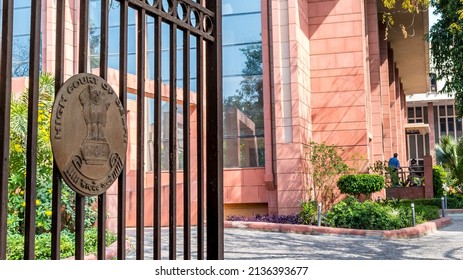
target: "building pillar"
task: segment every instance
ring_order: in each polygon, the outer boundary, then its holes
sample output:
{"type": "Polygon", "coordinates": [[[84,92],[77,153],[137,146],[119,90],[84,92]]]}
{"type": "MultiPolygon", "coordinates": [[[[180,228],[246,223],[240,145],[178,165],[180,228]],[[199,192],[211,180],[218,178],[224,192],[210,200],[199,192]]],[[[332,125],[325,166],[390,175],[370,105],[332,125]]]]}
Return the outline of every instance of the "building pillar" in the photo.
{"type": "Polygon", "coordinates": [[[399,90],[400,90],[401,110],[401,114],[402,118],[401,119],[402,123],[401,136],[401,140],[403,144],[402,152],[405,157],[405,158],[409,158],[408,151],[407,136],[405,130],[405,126],[408,122],[407,109],[405,93],[403,89],[403,85],[401,81],[400,82],[400,86],[399,90]]]}
{"type": "Polygon", "coordinates": [[[388,46],[387,41],[381,40],[384,36],[384,25],[380,25],[380,40],[379,39],[380,47],[380,68],[381,90],[382,112],[383,112],[382,117],[383,147],[383,151],[385,155],[385,158],[389,158],[393,155],[393,151],[391,135],[391,122],[390,117],[391,115],[389,101],[389,74],[388,51],[388,46]]]}
{"type": "Polygon", "coordinates": [[[432,175],[433,160],[431,156],[425,156],[423,157],[424,163],[424,174],[425,186],[424,197],[427,198],[432,198],[434,197],[433,186],[433,173],[432,175]]]}
{"type": "Polygon", "coordinates": [[[273,73],[274,111],[274,127],[275,141],[274,146],[275,150],[274,169],[276,177],[276,191],[269,191],[269,212],[281,214],[292,214],[300,211],[300,201],[307,198],[307,187],[304,183],[305,177],[303,165],[304,161],[303,147],[311,137],[311,116],[310,112],[311,96],[310,88],[309,21],[308,2],[292,0],[280,1],[272,0],[271,20],[272,24],[271,28],[273,73]],[[272,199],[276,197],[276,202],[272,199]]]}
{"type": "Polygon", "coordinates": [[[380,50],[379,46],[380,42],[378,26],[378,15],[377,0],[367,0],[367,18],[368,34],[369,68],[371,99],[371,110],[372,132],[372,156],[371,160],[374,162],[379,161],[384,161],[386,157],[385,156],[383,150],[382,112],[381,97],[380,61],[380,50]]]}
{"type": "Polygon", "coordinates": [[[429,140],[430,154],[434,160],[436,158],[435,156],[435,152],[434,148],[436,144],[435,141],[435,130],[434,115],[437,112],[434,112],[434,106],[433,102],[429,102],[427,103],[428,117],[428,122],[430,131],[429,134],[429,140]]]}

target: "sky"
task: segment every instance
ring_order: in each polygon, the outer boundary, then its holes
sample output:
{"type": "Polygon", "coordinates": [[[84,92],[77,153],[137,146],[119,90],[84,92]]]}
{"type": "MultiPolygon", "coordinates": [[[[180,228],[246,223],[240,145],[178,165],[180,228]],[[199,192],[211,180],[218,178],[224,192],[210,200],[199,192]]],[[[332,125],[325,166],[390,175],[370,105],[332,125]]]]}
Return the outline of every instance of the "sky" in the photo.
{"type": "Polygon", "coordinates": [[[436,22],[439,17],[440,16],[437,16],[433,14],[434,9],[430,4],[429,11],[429,27],[430,29],[432,25],[436,22]]]}

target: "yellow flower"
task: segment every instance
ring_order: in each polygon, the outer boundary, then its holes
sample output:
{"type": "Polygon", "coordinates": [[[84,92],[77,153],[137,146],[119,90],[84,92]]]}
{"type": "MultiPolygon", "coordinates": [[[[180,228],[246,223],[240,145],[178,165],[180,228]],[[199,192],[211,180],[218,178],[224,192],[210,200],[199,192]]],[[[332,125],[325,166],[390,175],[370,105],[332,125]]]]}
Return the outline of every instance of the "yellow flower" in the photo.
{"type": "Polygon", "coordinates": [[[40,205],[41,203],[37,198],[36,201],[36,205],[40,205]]]}
{"type": "Polygon", "coordinates": [[[38,224],[37,224],[39,227],[43,225],[42,222],[38,222],[38,224]]]}
{"type": "Polygon", "coordinates": [[[49,189],[48,192],[51,193],[52,193],[52,189],[49,189]]]}
{"type": "Polygon", "coordinates": [[[24,193],[24,191],[20,191],[20,194],[23,195],[24,193]]]}
{"type": "Polygon", "coordinates": [[[27,206],[26,205],[25,201],[24,203],[23,201],[21,205],[23,206],[21,207],[23,207],[27,206]]]}
{"type": "Polygon", "coordinates": [[[52,215],[52,211],[49,210],[44,213],[48,216],[51,216],[52,215]]]}
{"type": "Polygon", "coordinates": [[[14,147],[13,147],[16,152],[21,153],[23,152],[23,149],[20,144],[15,144],[14,147]]]}

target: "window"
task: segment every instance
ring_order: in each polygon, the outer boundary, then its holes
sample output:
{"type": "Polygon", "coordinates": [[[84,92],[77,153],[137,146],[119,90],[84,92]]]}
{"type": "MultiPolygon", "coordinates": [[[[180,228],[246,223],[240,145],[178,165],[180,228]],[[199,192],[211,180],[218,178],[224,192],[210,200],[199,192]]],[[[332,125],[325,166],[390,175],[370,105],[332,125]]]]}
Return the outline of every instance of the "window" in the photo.
{"type": "Polygon", "coordinates": [[[223,0],[223,65],[224,141],[224,167],[253,167],[264,166],[264,138],[262,68],[262,34],[260,4],[259,0],[246,1],[236,0],[223,0]]]}
{"type": "Polygon", "coordinates": [[[438,134],[436,134],[436,142],[437,144],[441,135],[448,134],[456,138],[462,136],[462,123],[461,119],[455,117],[455,109],[453,104],[450,105],[444,105],[434,106],[435,110],[435,117],[439,120],[438,125],[438,134]]]}
{"type": "MultiPolygon", "coordinates": [[[[407,135],[408,141],[408,149],[410,158],[418,160],[419,163],[424,156],[429,154],[429,134],[425,135],[407,135]]],[[[427,108],[426,106],[422,107],[408,107],[407,110],[408,123],[428,123],[428,119],[427,108]]]]}

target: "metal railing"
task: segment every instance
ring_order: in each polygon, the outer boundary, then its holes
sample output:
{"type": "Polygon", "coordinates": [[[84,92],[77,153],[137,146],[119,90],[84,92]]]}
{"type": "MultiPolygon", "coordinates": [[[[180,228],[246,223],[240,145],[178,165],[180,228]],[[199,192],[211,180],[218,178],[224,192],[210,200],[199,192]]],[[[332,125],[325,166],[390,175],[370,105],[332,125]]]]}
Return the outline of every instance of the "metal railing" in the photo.
{"type": "Polygon", "coordinates": [[[386,174],[387,183],[392,187],[401,187],[420,186],[424,186],[424,166],[418,165],[413,165],[409,166],[405,166],[395,171],[390,169],[386,174]]]}

